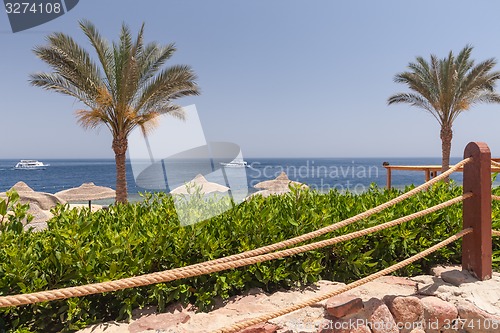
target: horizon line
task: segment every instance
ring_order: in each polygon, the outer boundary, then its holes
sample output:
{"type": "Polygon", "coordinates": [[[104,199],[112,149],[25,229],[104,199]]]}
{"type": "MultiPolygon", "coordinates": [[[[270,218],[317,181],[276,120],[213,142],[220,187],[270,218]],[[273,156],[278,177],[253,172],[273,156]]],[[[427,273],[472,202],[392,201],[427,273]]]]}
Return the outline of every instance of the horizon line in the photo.
{"type": "MultiPolygon", "coordinates": [[[[352,158],[357,159],[386,159],[409,158],[441,158],[441,156],[280,156],[276,157],[268,156],[248,156],[243,159],[306,159],[326,159],[330,158],[341,159],[348,159],[352,158]]],[[[31,158],[29,159],[42,160],[42,159],[49,160],[114,160],[114,157],[44,157],[38,158],[31,158]]],[[[15,160],[26,159],[28,158],[8,157],[0,158],[0,160],[15,160]]],[[[451,156],[450,159],[461,159],[464,157],[458,156],[451,156]]],[[[130,161],[129,156],[125,160],[130,161]]]]}

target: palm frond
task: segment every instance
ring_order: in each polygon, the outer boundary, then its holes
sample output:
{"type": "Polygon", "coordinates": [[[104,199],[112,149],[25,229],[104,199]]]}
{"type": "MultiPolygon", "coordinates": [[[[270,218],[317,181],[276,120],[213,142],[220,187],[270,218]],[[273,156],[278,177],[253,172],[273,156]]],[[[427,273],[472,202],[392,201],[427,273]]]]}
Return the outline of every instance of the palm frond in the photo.
{"type": "Polygon", "coordinates": [[[90,55],[83,49],[77,45],[75,41],[70,37],[60,33],[55,33],[48,37],[49,44],[46,46],[36,46],[33,51],[39,58],[47,63],[54,70],[54,74],[57,74],[61,80],[65,80],[77,89],[81,91],[85,91],[87,95],[91,97],[96,94],[98,87],[102,85],[101,74],[98,66],[90,59],[90,55]]]}
{"type": "Polygon", "coordinates": [[[466,45],[460,52],[457,57],[455,62],[457,67],[457,70],[459,77],[463,77],[474,65],[474,60],[469,58],[471,54],[473,47],[470,45],[466,45]]]}
{"type": "Polygon", "coordinates": [[[400,73],[395,76],[395,82],[404,84],[415,93],[399,94],[389,98],[389,104],[396,103],[405,103],[422,108],[430,112],[443,124],[451,124],[461,112],[470,108],[473,104],[482,102],[493,103],[500,102],[494,92],[495,82],[500,79],[500,72],[491,72],[496,63],[495,59],[489,59],[476,65],[470,57],[473,47],[467,44],[459,53],[456,58],[452,51],[442,60],[431,54],[429,63],[421,57],[417,57],[415,62],[408,64],[409,71],[400,73]]]}
{"type": "Polygon", "coordinates": [[[106,79],[105,81],[106,85],[110,91],[114,94],[116,90],[114,72],[114,66],[115,68],[113,51],[108,41],[102,37],[96,28],[91,22],[86,20],[82,20],[79,24],[81,29],[87,37],[92,46],[96,52],[106,79]]]}
{"type": "Polygon", "coordinates": [[[200,91],[196,81],[197,77],[191,68],[185,65],[175,65],[163,70],[152,80],[146,84],[137,102],[136,109],[139,110],[158,109],[157,104],[164,104],[164,102],[174,100],[181,97],[199,95],[200,91]]]}
{"type": "Polygon", "coordinates": [[[496,61],[493,59],[489,59],[482,62],[470,70],[466,75],[464,79],[462,90],[464,92],[473,90],[477,89],[484,90],[493,91],[495,82],[500,76],[500,72],[495,72],[491,73],[491,71],[494,67],[496,65],[496,61]]]}
{"type": "Polygon", "coordinates": [[[175,51],[174,43],[162,47],[156,43],[144,44],[144,33],[145,27],[143,23],[135,39],[127,25],[122,24],[119,40],[110,44],[107,40],[103,38],[91,22],[82,19],[80,26],[96,53],[98,62],[94,62],[89,53],[68,36],[62,33],[55,33],[49,36],[46,45],[35,47],[33,51],[43,61],[51,67],[52,72],[31,74],[30,81],[32,85],[73,97],[84,104],[89,108],[76,111],[76,117],[79,124],[87,129],[106,125],[113,135],[113,148],[117,162],[117,201],[126,201],[127,193],[124,158],[127,147],[127,138],[131,131],[138,126],[146,133],[154,128],[160,115],[167,114],[181,119],[185,117],[182,108],[172,102],[176,98],[200,94],[194,71],[188,66],[182,65],[161,69],[175,51]]]}
{"type": "Polygon", "coordinates": [[[141,65],[141,70],[139,87],[145,84],[152,78],[156,75],[161,68],[171,57],[176,50],[175,46],[173,43],[166,46],[162,47],[155,43],[151,43],[146,46],[144,51],[138,61],[141,65]]]}
{"type": "Polygon", "coordinates": [[[173,103],[174,100],[184,96],[199,95],[199,89],[194,71],[188,66],[179,65],[161,69],[176,50],[174,44],[163,46],[156,43],[144,44],[144,36],[145,24],[141,26],[135,38],[126,24],[122,24],[118,41],[110,43],[102,37],[94,25],[90,21],[82,20],[79,25],[97,54],[98,63],[94,63],[89,54],[70,37],[62,33],[56,33],[48,36],[48,45],[39,46],[34,49],[35,54],[52,68],[53,72],[31,74],[30,79],[32,84],[48,90],[52,90],[75,98],[83,102],[89,108],[85,110],[78,110],[76,114],[78,122],[83,128],[94,128],[101,124],[107,125],[114,137],[126,137],[135,126],[153,127],[154,119],[164,113],[180,119],[185,117],[181,107],[173,103]]]}
{"type": "Polygon", "coordinates": [[[79,110],[75,111],[76,116],[77,118],[77,122],[85,129],[93,129],[98,127],[104,124],[109,124],[108,120],[106,116],[106,112],[101,109],[92,109],[90,110],[79,110]]]}
{"type": "Polygon", "coordinates": [[[51,73],[35,73],[30,75],[30,83],[34,86],[40,87],[47,90],[57,92],[69,96],[73,97],[86,105],[91,108],[95,106],[95,95],[90,95],[86,92],[73,85],[67,80],[59,74],[51,73]]]}
{"type": "Polygon", "coordinates": [[[155,112],[149,112],[149,113],[142,115],[136,120],[136,124],[140,127],[143,135],[146,136],[152,132],[152,131],[158,127],[160,114],[159,114],[155,112]]]}

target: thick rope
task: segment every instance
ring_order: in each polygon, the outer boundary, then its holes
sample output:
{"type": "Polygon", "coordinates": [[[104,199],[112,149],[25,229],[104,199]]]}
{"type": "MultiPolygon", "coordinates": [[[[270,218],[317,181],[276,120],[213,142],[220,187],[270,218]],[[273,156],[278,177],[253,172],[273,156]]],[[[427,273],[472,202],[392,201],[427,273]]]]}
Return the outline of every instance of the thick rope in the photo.
{"type": "Polygon", "coordinates": [[[494,195],[492,195],[492,200],[500,200],[500,196],[494,195]]]}
{"type": "Polygon", "coordinates": [[[261,262],[285,257],[313,250],[356,238],[388,228],[431,213],[459,202],[472,196],[472,193],[468,193],[413,214],[379,225],[355,232],[337,237],[280,251],[232,261],[225,263],[220,263],[202,267],[199,266],[181,270],[170,270],[117,280],[59,289],[32,293],[7,296],[0,297],[0,307],[5,307],[22,305],[67,298],[72,297],[77,297],[135,287],[171,281],[183,278],[187,278],[245,266],[261,262]]]}
{"type": "Polygon", "coordinates": [[[472,160],[472,158],[466,158],[458,163],[442,174],[419,186],[387,202],[344,220],[312,232],[283,241],[241,253],[189,266],[178,268],[179,270],[190,269],[193,267],[199,267],[210,266],[214,264],[229,262],[235,260],[247,258],[271,252],[303,242],[312,239],[339,229],[364,219],[372,215],[380,212],[398,203],[399,203],[416,194],[427,189],[436,183],[446,178],[454,172],[459,169],[472,160]]]}
{"type": "Polygon", "coordinates": [[[376,279],[380,277],[391,273],[430,254],[472,232],[472,228],[468,228],[425,250],[399,263],[382,270],[369,276],[356,281],[333,291],[317,296],[283,309],[248,320],[243,322],[237,323],[229,327],[213,331],[213,333],[230,333],[237,332],[245,328],[276,318],[305,307],[313,305],[324,300],[360,286],[376,279]]]}
{"type": "MultiPolygon", "coordinates": [[[[343,221],[307,234],[303,235],[278,243],[266,246],[239,254],[185,267],[133,277],[118,280],[73,287],[64,288],[56,290],[0,297],[0,307],[14,306],[52,300],[61,299],[72,297],[77,297],[111,291],[152,284],[205,274],[217,271],[203,269],[207,266],[212,269],[218,265],[235,260],[247,258],[272,251],[314,238],[326,233],[333,231],[368,217],[404,200],[413,195],[428,188],[437,182],[443,179],[470,161],[472,158],[467,158],[457,164],[442,174],[404,194],[376,207],[343,221]],[[197,273],[192,275],[191,271],[197,273]]],[[[233,267],[223,268],[224,266],[220,269],[235,268],[233,267]]]]}
{"type": "Polygon", "coordinates": [[[500,231],[494,230],[492,230],[492,235],[495,236],[500,236],[500,231]]]}
{"type": "Polygon", "coordinates": [[[492,160],[491,163],[492,165],[496,167],[500,167],[500,163],[492,160]]]}

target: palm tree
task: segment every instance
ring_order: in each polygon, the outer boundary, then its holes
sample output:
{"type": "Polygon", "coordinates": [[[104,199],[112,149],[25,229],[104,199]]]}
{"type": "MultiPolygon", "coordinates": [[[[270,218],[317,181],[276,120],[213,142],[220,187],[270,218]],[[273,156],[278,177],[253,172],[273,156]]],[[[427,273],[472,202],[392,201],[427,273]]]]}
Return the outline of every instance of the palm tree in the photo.
{"type": "Polygon", "coordinates": [[[98,62],[94,61],[86,50],[79,45],[69,36],[63,33],[53,33],[47,37],[48,45],[34,47],[33,52],[50,66],[53,72],[32,74],[29,81],[32,85],[74,97],[85,105],[86,109],[76,111],[77,120],[81,126],[87,129],[96,128],[104,124],[112,133],[112,148],[115,154],[116,170],[116,202],[127,202],[126,161],[126,152],[128,148],[128,136],[134,128],[139,127],[146,133],[155,118],[165,113],[183,119],[184,115],[180,106],[171,102],[177,98],[199,94],[196,75],[190,67],[185,65],[176,65],[161,69],[176,50],[173,44],[162,46],[155,42],[143,44],[144,23],[134,41],[128,27],[124,23],[121,29],[119,41],[110,43],[100,35],[95,26],[90,21],[81,21],[80,26],[96,53],[98,62]]]}
{"type": "Polygon", "coordinates": [[[408,65],[409,71],[397,74],[394,78],[394,82],[406,84],[414,92],[408,93],[399,93],[392,96],[388,99],[388,104],[399,103],[407,103],[425,110],[437,119],[441,127],[440,136],[442,144],[442,172],[448,170],[453,133],[452,128],[453,123],[460,113],[469,109],[474,104],[482,102],[489,103],[500,103],[500,96],[494,90],[495,81],[500,79],[500,72],[491,71],[496,64],[496,60],[491,58],[474,66],[474,60],[470,59],[470,55],[473,48],[468,45],[460,51],[456,58],[451,50],[447,58],[439,59],[432,54],[429,63],[421,57],[417,57],[415,62],[408,65]]]}

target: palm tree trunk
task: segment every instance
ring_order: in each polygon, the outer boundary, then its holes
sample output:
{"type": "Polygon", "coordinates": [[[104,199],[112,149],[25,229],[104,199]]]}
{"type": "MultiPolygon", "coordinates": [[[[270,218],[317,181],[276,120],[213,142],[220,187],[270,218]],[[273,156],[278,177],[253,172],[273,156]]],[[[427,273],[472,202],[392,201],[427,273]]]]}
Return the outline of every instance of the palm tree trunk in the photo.
{"type": "Polygon", "coordinates": [[[116,197],[115,202],[120,203],[127,203],[128,194],[127,191],[126,168],[126,153],[128,146],[128,139],[123,137],[113,138],[112,148],[115,154],[116,174],[116,197]]]}
{"type": "MultiPolygon", "coordinates": [[[[442,168],[441,172],[444,172],[448,170],[450,165],[450,161],[451,145],[453,134],[451,126],[452,125],[444,124],[441,127],[440,137],[442,142],[442,168]]],[[[448,180],[447,178],[446,181],[448,180]]]]}

